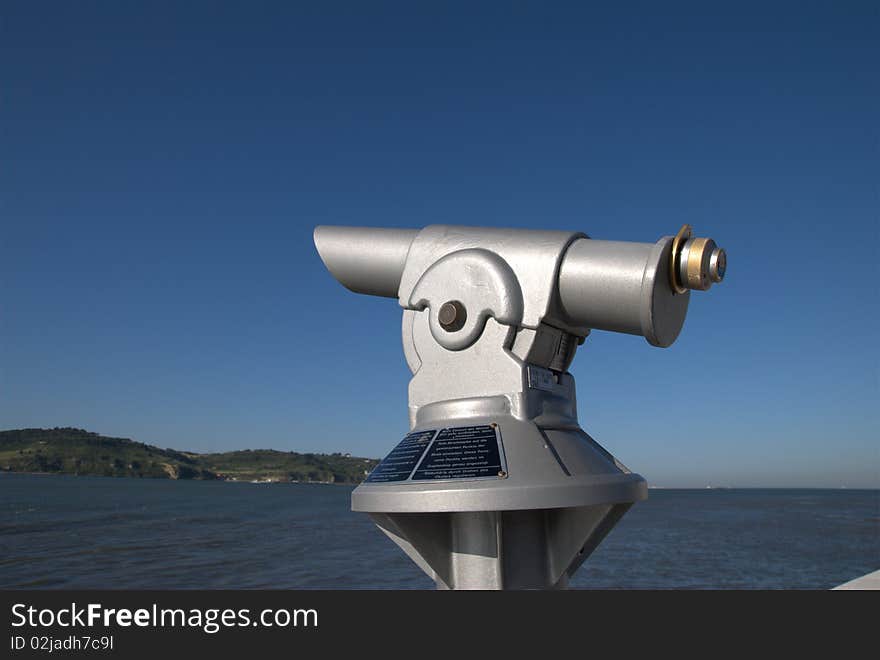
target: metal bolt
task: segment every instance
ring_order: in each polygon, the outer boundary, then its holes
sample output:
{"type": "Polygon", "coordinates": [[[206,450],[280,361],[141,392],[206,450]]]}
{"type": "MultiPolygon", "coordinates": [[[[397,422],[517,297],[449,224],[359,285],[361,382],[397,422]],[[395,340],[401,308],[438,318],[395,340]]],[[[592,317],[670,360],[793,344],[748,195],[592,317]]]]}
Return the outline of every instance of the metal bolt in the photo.
{"type": "Polygon", "coordinates": [[[506,471],[502,471],[504,470],[498,472],[498,476],[501,478],[505,478],[507,475],[506,471]]]}
{"type": "Polygon", "coordinates": [[[438,314],[438,320],[441,327],[448,332],[454,332],[460,330],[465,324],[467,317],[466,309],[461,302],[455,300],[444,303],[440,308],[438,314]]]}

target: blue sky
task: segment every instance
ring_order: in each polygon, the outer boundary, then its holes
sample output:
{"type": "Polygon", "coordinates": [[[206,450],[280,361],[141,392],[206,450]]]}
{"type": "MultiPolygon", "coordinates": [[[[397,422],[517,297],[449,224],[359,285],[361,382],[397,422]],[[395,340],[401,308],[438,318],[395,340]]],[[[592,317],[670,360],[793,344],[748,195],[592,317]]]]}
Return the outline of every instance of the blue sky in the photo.
{"type": "Polygon", "coordinates": [[[695,293],[679,342],[662,351],[638,337],[595,332],[574,360],[581,423],[591,435],[656,486],[878,486],[878,151],[880,11],[876,3],[351,3],[5,2],[0,31],[0,428],[76,426],[165,446],[202,451],[257,447],[384,456],[405,432],[407,371],[400,347],[398,303],[349,293],[326,273],[310,241],[315,224],[416,227],[444,223],[581,230],[596,238],[653,242],[688,222],[729,250],[729,279],[707,294],[695,293]]]}

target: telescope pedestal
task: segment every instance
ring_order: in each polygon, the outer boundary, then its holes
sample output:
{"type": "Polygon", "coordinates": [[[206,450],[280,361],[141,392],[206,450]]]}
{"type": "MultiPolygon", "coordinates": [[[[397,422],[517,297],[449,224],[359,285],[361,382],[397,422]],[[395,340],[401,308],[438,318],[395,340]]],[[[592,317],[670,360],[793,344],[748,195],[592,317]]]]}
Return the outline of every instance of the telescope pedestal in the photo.
{"type": "Polygon", "coordinates": [[[435,581],[437,588],[443,590],[558,589],[567,587],[569,579],[631,505],[619,504],[569,509],[496,512],[464,512],[448,514],[370,514],[379,528],[393,540],[435,581]],[[413,544],[414,540],[422,550],[431,549],[426,558],[413,544]],[[439,539],[445,539],[449,544],[437,547],[439,539]],[[586,539],[582,546],[574,539],[586,539]]]}

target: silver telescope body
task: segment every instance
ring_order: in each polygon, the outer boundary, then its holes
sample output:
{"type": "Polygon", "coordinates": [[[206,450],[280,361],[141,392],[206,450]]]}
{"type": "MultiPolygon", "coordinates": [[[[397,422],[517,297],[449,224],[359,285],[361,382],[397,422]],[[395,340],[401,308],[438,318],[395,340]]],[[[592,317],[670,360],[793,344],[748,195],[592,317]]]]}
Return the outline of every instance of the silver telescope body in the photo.
{"type": "MultiPolygon", "coordinates": [[[[726,254],[709,239],[692,238],[687,227],[678,236],[661,238],[657,243],[594,240],[582,235],[574,235],[561,257],[555,284],[558,320],[575,327],[611,331],[643,336],[653,345],[667,347],[676,340],[685,320],[689,299],[688,292],[693,289],[704,290],[723,279],[726,268],[726,254]]],[[[410,250],[420,232],[412,229],[318,226],[313,234],[316,247],[326,267],[343,286],[357,293],[397,298],[410,250]]],[[[544,235],[558,233],[519,229],[461,228],[491,237],[501,231],[510,237],[507,242],[539,245],[544,235]]]]}
{"type": "Polygon", "coordinates": [[[630,507],[648,496],[646,481],[612,456],[579,427],[574,378],[567,370],[578,347],[594,328],[643,336],[653,345],[666,347],[675,341],[685,321],[691,290],[705,290],[723,279],[727,255],[710,239],[693,237],[689,226],[652,244],[595,240],[576,232],[431,225],[420,230],[347,227],[317,227],[314,234],[315,246],[328,269],[342,285],[357,293],[397,298],[402,309],[403,352],[413,376],[408,387],[410,431],[352,494],[352,510],[365,512],[442,589],[516,589],[561,588],[630,507]]]}

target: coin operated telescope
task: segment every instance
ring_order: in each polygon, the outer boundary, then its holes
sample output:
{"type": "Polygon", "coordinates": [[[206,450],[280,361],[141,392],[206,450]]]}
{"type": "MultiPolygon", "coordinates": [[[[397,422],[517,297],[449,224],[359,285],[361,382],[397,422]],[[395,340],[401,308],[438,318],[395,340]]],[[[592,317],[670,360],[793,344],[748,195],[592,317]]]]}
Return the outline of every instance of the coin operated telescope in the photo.
{"type": "Polygon", "coordinates": [[[647,498],[646,481],[623,465],[581,429],[577,418],[574,379],[567,371],[577,348],[594,329],[642,335],[653,346],[666,347],[676,340],[685,319],[691,290],[705,291],[725,277],[726,255],[711,239],[693,237],[689,225],[653,244],[594,240],[580,233],[435,225],[419,230],[321,226],[314,231],[315,245],[326,267],[341,284],[354,292],[396,298],[403,309],[402,333],[405,358],[413,376],[409,386],[409,419],[411,431],[352,493],[352,510],[365,513],[443,589],[528,589],[561,588],[633,503],[647,498]]]}

